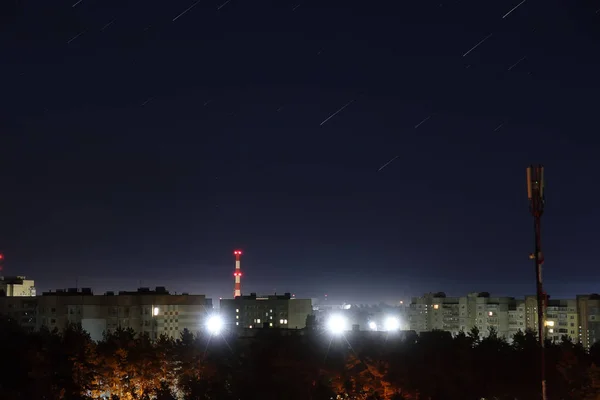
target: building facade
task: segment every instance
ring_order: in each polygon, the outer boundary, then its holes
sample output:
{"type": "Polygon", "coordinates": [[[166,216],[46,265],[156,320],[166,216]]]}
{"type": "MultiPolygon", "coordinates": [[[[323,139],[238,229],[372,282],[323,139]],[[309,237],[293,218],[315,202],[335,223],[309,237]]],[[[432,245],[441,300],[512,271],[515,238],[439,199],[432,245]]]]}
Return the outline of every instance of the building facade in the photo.
{"type": "Polygon", "coordinates": [[[201,331],[207,315],[212,311],[212,299],[206,299],[204,295],[171,295],[163,286],[155,289],[141,288],[133,292],[107,292],[103,295],[94,295],[89,288],[60,290],[45,293],[34,298],[0,298],[0,313],[14,318],[29,329],[38,329],[42,327],[63,329],[69,324],[79,324],[89,333],[93,340],[101,340],[105,332],[113,331],[119,328],[131,328],[137,333],[147,333],[151,339],[156,339],[162,335],[178,339],[185,328],[195,334],[201,331]]]}
{"type": "Polygon", "coordinates": [[[292,298],[291,294],[287,293],[280,295],[257,296],[254,292],[247,296],[240,296],[233,299],[220,299],[220,312],[225,324],[229,329],[242,328],[270,328],[301,329],[305,328],[307,316],[312,313],[312,299],[300,299],[292,298]]]}
{"type": "Polygon", "coordinates": [[[460,328],[459,298],[455,297],[448,297],[442,292],[436,293],[428,293],[421,297],[416,297],[412,299],[408,313],[409,329],[418,333],[436,330],[442,330],[457,334],[460,328]]]}
{"type": "Polygon", "coordinates": [[[21,276],[7,277],[0,276],[0,296],[13,297],[32,297],[36,296],[36,292],[34,282],[33,280],[28,280],[25,276],[21,276]]]}
{"type": "MultiPolygon", "coordinates": [[[[442,291],[413,298],[409,307],[409,327],[418,333],[436,330],[443,330],[455,334],[461,331],[467,332],[476,327],[482,336],[486,336],[492,328],[498,335],[510,340],[518,331],[532,330],[537,332],[537,296],[528,295],[521,299],[510,297],[491,297],[488,292],[471,293],[460,298],[448,297],[442,291]]],[[[548,339],[558,341],[566,334],[573,342],[579,342],[587,349],[600,340],[600,295],[578,295],[576,299],[547,299],[545,311],[545,334],[548,339]]]]}
{"type": "Polygon", "coordinates": [[[593,344],[600,341],[600,295],[596,294],[584,295],[577,296],[576,302],[577,304],[577,310],[579,318],[578,333],[579,340],[585,348],[589,349],[593,344]]]}

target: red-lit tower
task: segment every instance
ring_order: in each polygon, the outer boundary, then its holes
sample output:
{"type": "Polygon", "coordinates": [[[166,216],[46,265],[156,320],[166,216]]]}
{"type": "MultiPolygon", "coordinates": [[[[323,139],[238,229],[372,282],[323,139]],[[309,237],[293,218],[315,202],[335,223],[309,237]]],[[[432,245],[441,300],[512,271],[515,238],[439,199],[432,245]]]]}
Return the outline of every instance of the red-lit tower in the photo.
{"type": "Polygon", "coordinates": [[[242,275],[240,265],[240,259],[242,252],[241,250],[235,250],[234,253],[236,259],[235,263],[234,282],[235,282],[234,287],[234,298],[241,296],[241,277],[242,275]]]}

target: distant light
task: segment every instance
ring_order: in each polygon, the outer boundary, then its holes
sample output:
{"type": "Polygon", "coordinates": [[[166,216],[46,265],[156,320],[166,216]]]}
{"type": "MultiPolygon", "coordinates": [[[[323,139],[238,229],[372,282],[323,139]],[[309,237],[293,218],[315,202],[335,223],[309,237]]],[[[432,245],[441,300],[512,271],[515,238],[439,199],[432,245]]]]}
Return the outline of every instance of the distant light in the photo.
{"type": "Polygon", "coordinates": [[[154,307],[153,310],[153,315],[156,316],[159,314],[159,309],[158,307],[154,307]]]}
{"type": "Polygon", "coordinates": [[[0,260],[3,260],[4,258],[4,256],[1,252],[0,254],[0,260]]]}
{"type": "Polygon", "coordinates": [[[374,321],[370,321],[368,324],[369,329],[375,331],[377,331],[377,325],[374,321]]]}
{"type": "Polygon", "coordinates": [[[555,322],[553,321],[546,321],[545,324],[546,326],[553,327],[555,324],[555,322]]]}
{"type": "Polygon", "coordinates": [[[210,334],[214,335],[218,335],[222,330],[224,325],[223,322],[222,318],[218,315],[213,315],[208,318],[208,319],[206,323],[206,327],[210,334]]]}
{"type": "Polygon", "coordinates": [[[437,310],[438,308],[439,310],[439,306],[440,305],[436,304],[432,307],[437,310]]]}
{"type": "Polygon", "coordinates": [[[489,316],[493,316],[493,312],[491,311],[489,311],[488,314],[489,316]]]}
{"type": "Polygon", "coordinates": [[[235,250],[234,253],[234,255],[241,255],[242,253],[242,251],[240,250],[235,250]]]}
{"type": "Polygon", "coordinates": [[[384,327],[386,331],[396,331],[400,329],[400,322],[398,318],[394,317],[389,317],[385,319],[384,327]]]}
{"type": "Polygon", "coordinates": [[[332,315],[329,319],[327,323],[327,329],[332,333],[338,335],[336,334],[341,334],[345,331],[347,330],[347,320],[344,316],[340,315],[332,315]]]}

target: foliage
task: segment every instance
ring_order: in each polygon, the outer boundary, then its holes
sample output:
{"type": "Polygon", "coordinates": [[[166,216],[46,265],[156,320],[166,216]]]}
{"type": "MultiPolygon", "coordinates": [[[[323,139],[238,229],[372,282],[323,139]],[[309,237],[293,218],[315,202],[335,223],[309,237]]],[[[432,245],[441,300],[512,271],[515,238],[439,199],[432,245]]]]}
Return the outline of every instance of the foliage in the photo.
{"type": "MultiPolygon", "coordinates": [[[[452,336],[446,332],[434,331],[413,338],[383,337],[372,332],[350,333],[345,336],[331,337],[311,328],[286,335],[276,329],[255,330],[256,335],[247,338],[234,335],[213,337],[195,336],[185,330],[177,341],[164,336],[153,342],[147,335],[137,335],[131,330],[119,329],[105,335],[104,339],[96,344],[80,326],[69,326],[60,331],[25,332],[11,320],[0,320],[0,350],[8,367],[0,377],[0,398],[8,400],[34,399],[65,400],[105,399],[120,400],[231,400],[235,399],[296,400],[381,400],[530,399],[539,398],[539,348],[533,332],[519,332],[509,343],[492,330],[483,337],[477,330],[452,336]]],[[[549,399],[600,400],[600,348],[597,344],[588,352],[564,337],[560,343],[547,343],[546,364],[549,399]]]]}

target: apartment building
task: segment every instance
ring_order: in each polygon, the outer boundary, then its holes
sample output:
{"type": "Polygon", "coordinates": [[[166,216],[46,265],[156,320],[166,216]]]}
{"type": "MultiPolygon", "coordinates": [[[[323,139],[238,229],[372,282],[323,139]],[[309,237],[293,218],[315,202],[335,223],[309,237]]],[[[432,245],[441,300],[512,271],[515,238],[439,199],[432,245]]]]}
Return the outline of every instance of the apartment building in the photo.
{"type": "MultiPolygon", "coordinates": [[[[545,323],[546,337],[551,340],[560,341],[563,335],[567,335],[573,342],[579,342],[579,318],[577,308],[577,299],[548,299],[545,314],[545,323]]],[[[537,318],[535,326],[537,329],[537,318]]]]}
{"type": "Polygon", "coordinates": [[[8,317],[16,321],[26,330],[30,332],[34,331],[36,327],[37,297],[13,296],[10,297],[4,296],[0,298],[0,315],[8,317]]]}
{"type": "Polygon", "coordinates": [[[447,297],[444,292],[437,292],[435,293],[428,293],[421,297],[412,298],[408,311],[408,320],[410,329],[418,333],[436,330],[443,330],[451,332],[454,334],[458,333],[460,329],[459,322],[459,298],[455,297],[447,297]]]}
{"type": "Polygon", "coordinates": [[[576,300],[578,317],[579,315],[578,336],[579,340],[585,348],[589,349],[593,344],[600,341],[600,295],[596,294],[590,295],[581,295],[577,296],[576,300]]]}
{"type": "Polygon", "coordinates": [[[519,331],[525,332],[527,328],[526,323],[526,316],[525,301],[516,299],[514,302],[510,302],[508,306],[508,333],[507,338],[510,339],[514,337],[519,331]]]}
{"type": "Polygon", "coordinates": [[[29,280],[24,276],[16,276],[8,277],[0,276],[0,297],[32,297],[36,296],[36,291],[35,286],[33,280],[29,280]]]}
{"type": "Polygon", "coordinates": [[[301,329],[305,327],[307,316],[312,313],[312,299],[293,299],[289,292],[282,295],[277,295],[257,296],[256,293],[252,293],[248,296],[239,296],[234,299],[220,299],[220,312],[228,329],[243,328],[270,328],[301,329]]]}
{"type": "MultiPolygon", "coordinates": [[[[455,334],[461,330],[467,332],[474,327],[478,328],[482,336],[486,336],[492,327],[498,334],[510,340],[519,331],[532,330],[537,331],[538,321],[536,296],[528,295],[521,299],[509,297],[492,297],[487,292],[472,293],[459,298],[448,298],[442,291],[413,298],[409,307],[409,328],[419,333],[436,329],[445,330],[455,334]],[[453,323],[458,317],[458,326],[453,323]]],[[[547,299],[545,311],[545,334],[548,339],[558,341],[566,334],[573,342],[580,342],[586,349],[600,340],[600,295],[581,295],[574,299],[547,299]]]]}
{"type": "Polygon", "coordinates": [[[78,289],[74,288],[46,293],[26,301],[21,298],[0,298],[0,313],[13,317],[31,329],[39,329],[44,326],[50,329],[62,329],[71,323],[79,324],[89,333],[93,340],[101,340],[105,332],[121,328],[131,328],[137,333],[147,333],[151,339],[156,339],[162,335],[177,339],[185,328],[196,334],[202,329],[206,316],[212,309],[212,299],[206,299],[204,295],[171,295],[163,286],[155,289],[141,288],[132,292],[121,291],[117,294],[108,291],[103,295],[94,295],[89,288],[78,289]]]}
{"type": "Polygon", "coordinates": [[[482,336],[486,336],[493,328],[498,335],[508,338],[510,334],[509,313],[509,308],[515,307],[516,303],[515,299],[511,297],[491,297],[489,293],[485,292],[476,292],[460,298],[460,326],[463,331],[467,331],[476,326],[482,336]]]}

